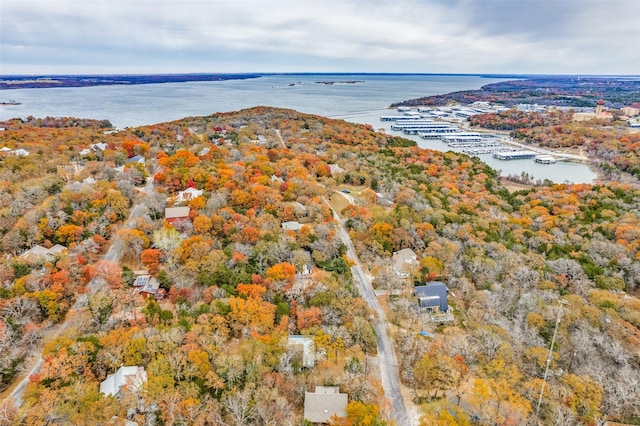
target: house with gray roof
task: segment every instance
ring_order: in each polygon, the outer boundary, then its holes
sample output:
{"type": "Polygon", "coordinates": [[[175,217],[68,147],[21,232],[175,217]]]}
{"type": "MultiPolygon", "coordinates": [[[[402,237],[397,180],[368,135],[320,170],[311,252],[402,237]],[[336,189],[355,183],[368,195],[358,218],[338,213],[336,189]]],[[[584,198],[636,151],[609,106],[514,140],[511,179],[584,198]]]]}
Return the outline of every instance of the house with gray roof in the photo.
{"type": "Polygon", "coordinates": [[[414,287],[414,293],[417,298],[420,307],[431,312],[439,313],[447,313],[449,310],[447,297],[449,291],[447,287],[444,283],[436,281],[437,282],[431,282],[425,285],[414,287]]]}
{"type": "Polygon", "coordinates": [[[348,394],[340,393],[338,387],[316,386],[314,392],[305,392],[304,411],[304,419],[314,424],[327,424],[333,416],[342,417],[346,417],[346,410],[348,402],[348,394]]]}

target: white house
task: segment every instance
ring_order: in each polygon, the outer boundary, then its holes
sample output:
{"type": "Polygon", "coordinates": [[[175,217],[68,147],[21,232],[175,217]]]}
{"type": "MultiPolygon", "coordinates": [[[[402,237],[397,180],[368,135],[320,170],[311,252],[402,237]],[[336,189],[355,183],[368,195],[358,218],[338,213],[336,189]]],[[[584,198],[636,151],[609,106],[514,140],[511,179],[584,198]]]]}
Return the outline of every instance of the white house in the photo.
{"type": "Polygon", "coordinates": [[[282,226],[283,230],[288,231],[292,231],[297,232],[301,229],[303,225],[296,221],[288,221],[286,222],[282,222],[282,226]]]}
{"type": "Polygon", "coordinates": [[[342,173],[344,173],[345,170],[341,167],[336,164],[329,164],[330,171],[332,175],[342,173]]]}
{"type": "Polygon", "coordinates": [[[287,348],[291,351],[297,353],[301,355],[302,367],[313,368],[315,364],[315,344],[313,338],[308,336],[296,335],[288,335],[287,348]]]}
{"type": "Polygon", "coordinates": [[[108,396],[117,396],[125,385],[130,390],[138,391],[147,380],[147,374],[143,367],[135,366],[122,366],[113,374],[108,375],[106,379],[100,383],[100,392],[108,396]]]}
{"type": "Polygon", "coordinates": [[[200,190],[196,188],[190,187],[185,190],[178,192],[176,199],[176,202],[179,203],[188,201],[194,199],[203,195],[203,190],[200,190]]]}
{"type": "Polygon", "coordinates": [[[34,246],[24,253],[20,255],[21,258],[30,259],[42,257],[46,260],[49,261],[53,260],[54,258],[62,253],[68,249],[61,245],[57,244],[52,247],[48,249],[39,245],[34,246]]]}
{"type": "Polygon", "coordinates": [[[394,253],[393,256],[393,268],[394,272],[398,277],[402,278],[406,278],[410,276],[412,271],[417,268],[419,264],[416,253],[412,249],[406,248],[394,253]]]}
{"type": "Polygon", "coordinates": [[[101,142],[102,143],[91,144],[90,147],[93,150],[97,152],[100,151],[100,152],[105,151],[108,147],[109,146],[105,143],[101,142]]]}

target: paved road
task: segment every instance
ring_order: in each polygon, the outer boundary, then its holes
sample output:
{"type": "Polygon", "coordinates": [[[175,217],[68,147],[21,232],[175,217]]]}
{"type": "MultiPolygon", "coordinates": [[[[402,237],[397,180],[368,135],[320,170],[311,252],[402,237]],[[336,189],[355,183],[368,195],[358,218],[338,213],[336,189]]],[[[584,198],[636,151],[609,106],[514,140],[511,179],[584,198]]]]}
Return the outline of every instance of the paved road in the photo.
{"type": "MultiPolygon", "coordinates": [[[[13,400],[15,407],[20,408],[23,404],[23,394],[27,384],[29,383],[29,377],[39,371],[43,363],[42,353],[40,353],[33,366],[25,375],[8,396],[13,400]]],[[[103,259],[111,262],[115,262],[119,261],[123,247],[114,231],[113,240],[107,252],[103,257],[103,259]]],[[[123,227],[132,228],[135,218],[141,215],[145,208],[137,204],[131,208],[129,217],[123,227]]],[[[66,329],[71,325],[71,321],[68,320],[71,316],[69,312],[65,320],[52,335],[45,336],[49,340],[55,339],[66,329]]],[[[104,284],[103,279],[94,279],[88,284],[89,294],[97,292],[104,284]]],[[[155,190],[153,179],[151,176],[142,190],[146,195],[151,195],[155,190]]],[[[78,298],[69,311],[77,311],[82,308],[85,302],[86,298],[78,298]]]]}
{"type": "Polygon", "coordinates": [[[354,261],[351,271],[360,294],[362,298],[375,313],[373,325],[378,339],[378,355],[382,384],[385,394],[392,401],[392,419],[396,421],[398,426],[412,426],[411,418],[408,413],[400,389],[400,381],[398,371],[398,363],[390,337],[385,313],[380,305],[373,288],[370,277],[364,272],[349,235],[344,226],[342,219],[333,211],[334,217],[339,225],[338,234],[347,248],[347,256],[354,261]]]}

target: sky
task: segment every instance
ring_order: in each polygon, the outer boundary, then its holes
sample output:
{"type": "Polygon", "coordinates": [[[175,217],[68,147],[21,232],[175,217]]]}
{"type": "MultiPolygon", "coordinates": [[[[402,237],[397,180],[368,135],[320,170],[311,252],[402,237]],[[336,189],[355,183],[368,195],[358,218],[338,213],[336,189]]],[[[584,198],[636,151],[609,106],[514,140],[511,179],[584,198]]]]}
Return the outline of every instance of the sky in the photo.
{"type": "Polygon", "coordinates": [[[209,73],[324,72],[362,72],[504,74],[640,74],[640,55],[636,46],[640,40],[640,0],[0,0],[0,74],[209,73]]]}

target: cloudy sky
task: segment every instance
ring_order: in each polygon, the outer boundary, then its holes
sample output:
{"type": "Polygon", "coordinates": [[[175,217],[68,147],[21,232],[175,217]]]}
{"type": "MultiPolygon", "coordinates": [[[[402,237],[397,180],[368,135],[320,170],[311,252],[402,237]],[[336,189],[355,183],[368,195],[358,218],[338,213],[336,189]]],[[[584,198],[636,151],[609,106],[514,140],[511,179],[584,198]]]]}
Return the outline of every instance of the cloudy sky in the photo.
{"type": "Polygon", "coordinates": [[[356,72],[626,74],[640,74],[640,0],[0,0],[0,74],[243,72],[356,72]]]}

